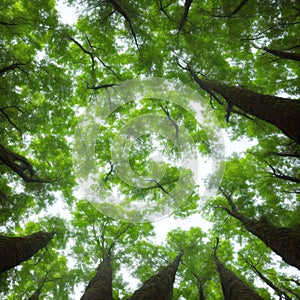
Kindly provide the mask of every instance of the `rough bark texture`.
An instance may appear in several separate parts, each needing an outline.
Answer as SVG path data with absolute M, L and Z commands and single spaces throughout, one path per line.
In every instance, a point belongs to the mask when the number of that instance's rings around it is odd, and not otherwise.
M 49 233 L 40 231 L 31 235 L 23 237 L 12 237 L 4 236 L 0 235 L 0 273 L 14 267 L 24 261 L 28 259 L 36 253 L 40 249 L 46 246 L 50 241 L 53 237 L 55 233 L 53 232 Z
M 242 222 L 246 229 L 259 238 L 269 247 L 277 254 L 282 257 L 283 260 L 290 265 L 296 267 L 300 270 L 300 233 L 297 229 L 281 227 L 276 227 L 271 224 L 266 220 L 255 220 L 249 219 L 241 214 L 234 210 L 225 209 L 229 214 Z
M 210 89 L 222 95 L 229 105 L 234 105 L 247 113 L 257 117 L 274 125 L 284 132 L 288 136 L 300 144 L 300 101 L 262 94 L 258 93 L 239 87 L 228 86 L 218 82 L 210 81 L 205 81 L 206 86 Z
M 194 79 L 199 85 L 203 89 L 211 95 L 215 96 L 212 91 L 216 92 L 224 98 L 228 104 L 228 117 L 233 106 L 237 107 L 245 113 L 255 116 L 274 125 L 287 135 L 289 137 L 300 144 L 300 101 L 262 94 L 240 87 L 229 86 L 215 81 L 202 81 L 195 73 L 195 72 L 189 69 L 190 72 Z
M 279 57 L 291 60 L 300 61 L 300 53 L 296 53 L 283 51 L 271 49 L 265 47 L 264 50 L 270 53 Z
M 172 263 L 165 267 L 160 271 L 145 282 L 140 289 L 137 290 L 130 299 L 131 300 L 171 300 L 172 298 L 173 283 L 174 283 L 176 273 L 183 253 L 181 253 L 176 257 Z
M 219 274 L 223 292 L 225 300 L 263 300 L 263 298 L 262 298 L 257 294 L 238 277 L 231 271 L 224 266 L 215 255 L 215 260 Z
M 112 300 L 112 269 L 111 262 L 109 257 L 106 257 L 98 266 L 96 275 L 92 278 L 87 287 L 84 294 L 81 298 L 81 300 Z

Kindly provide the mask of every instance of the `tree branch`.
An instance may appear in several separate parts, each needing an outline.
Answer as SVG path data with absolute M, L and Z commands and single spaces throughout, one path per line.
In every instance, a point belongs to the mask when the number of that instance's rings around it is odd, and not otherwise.
M 87 89 L 97 90 L 102 89 L 108 88 L 117 85 L 115 84 L 105 84 L 94 86 L 89 86 L 88 82 L 87 85 Z
M 194 70 L 188 66 L 189 67 L 185 68 L 190 74 L 197 84 L 204 90 L 213 98 L 217 101 L 220 105 L 225 106 L 224 102 L 219 99 L 210 88 L 206 85 L 204 81 L 199 78 Z
M 127 230 L 135 226 L 135 225 L 131 223 L 127 223 L 129 224 L 120 232 L 119 233 L 114 239 L 110 246 L 109 247 L 107 255 L 110 256 L 113 249 L 117 241 L 119 241 L 120 237 L 125 233 L 126 233 Z
M 167 117 L 173 126 L 174 126 L 175 130 L 175 135 L 176 141 L 178 141 L 179 129 L 178 125 L 177 124 L 171 116 L 169 111 L 167 107 L 168 106 L 164 107 L 161 105 L 159 105 L 164 112 L 167 116 Z
M 236 207 L 231 198 L 231 197 L 233 193 L 233 188 L 232 190 L 229 196 L 220 186 L 219 189 L 220 190 L 222 194 L 225 198 L 230 206 L 232 210 L 236 210 Z
M 271 151 L 267 153 L 267 155 L 274 156 L 290 157 L 300 158 L 300 153 L 293 153 L 277 152 Z
M 122 15 L 128 24 L 132 35 L 134 39 L 136 47 L 140 53 L 140 50 L 137 39 L 136 33 L 132 24 L 132 22 L 130 18 L 126 12 L 119 3 L 115 0 L 108 0 L 109 4 L 110 2 L 111 4 L 118 13 Z M 122 3 L 123 5 L 123 2 Z
M 37 178 L 33 169 L 33 167 L 27 159 L 19 154 L 16 153 L 6 148 L 2 145 L 0 145 L 0 161 L 1 161 L 7 166 L 21 177 L 24 181 L 29 182 L 38 182 L 43 183 L 47 182 L 47 181 Z
M 184 6 L 184 13 L 180 22 L 180 27 L 179 25 L 178 33 L 182 30 L 187 20 L 188 15 L 189 11 L 190 8 L 193 1 L 194 0 L 186 0 Z
M 92 63 L 91 67 L 92 65 L 92 70 L 94 70 L 95 62 L 94 57 L 94 53 L 85 49 L 80 43 L 73 38 L 71 37 L 68 38 L 75 43 L 84 53 L 89 55 L 91 58 Z
M 296 183 L 300 183 L 300 179 L 298 178 L 286 175 L 282 175 L 278 173 L 278 172 L 270 163 L 266 162 L 269 167 L 271 168 L 272 172 L 267 172 L 272 175 L 273 175 L 277 178 L 284 180 L 291 181 Z
M 27 64 L 28 63 L 14 63 L 10 65 L 2 68 L 0 70 L 0 76 L 3 76 L 6 72 L 13 71 L 13 70 L 18 68 L 18 70 L 20 66 L 23 66 Z
M 224 18 L 230 18 L 232 17 L 237 13 L 246 5 L 249 0 L 242 0 L 236 8 L 230 13 L 226 15 L 218 15 L 210 13 L 208 14 L 213 17 Z
M 280 289 L 275 285 L 265 276 L 259 271 L 253 263 L 253 262 L 248 259 L 247 259 L 242 255 L 240 254 L 242 258 L 259 277 L 268 285 L 278 294 L 278 296 L 282 298 L 282 296 L 284 296 L 286 300 L 292 300 L 285 292 Z
M 10 124 L 20 132 L 21 132 L 20 128 L 12 121 L 10 117 L 5 111 L 3 108 L 0 108 L 0 111 L 2 114 L 7 120 Z
M 264 50 L 267 52 L 277 56 L 283 58 L 291 60 L 300 61 L 300 53 L 296 53 L 283 51 L 278 50 L 270 49 L 266 47 L 264 47 Z
M 9 23 L 2 21 L 0 21 L 0 24 L 6 26 L 16 26 L 21 24 L 15 23 Z

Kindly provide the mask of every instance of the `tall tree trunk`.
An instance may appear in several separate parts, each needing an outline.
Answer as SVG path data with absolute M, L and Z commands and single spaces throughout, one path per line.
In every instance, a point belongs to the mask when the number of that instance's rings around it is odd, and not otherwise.
M 204 284 L 206 283 L 207 279 L 201 279 L 196 273 L 192 271 L 191 273 L 195 278 L 197 282 L 197 284 L 199 295 L 199 300 L 205 300 L 204 289 Z
M 40 231 L 31 235 L 23 237 L 11 237 L 0 235 L 0 273 L 14 267 L 24 261 L 28 259 L 36 253 L 40 249 L 46 246 L 50 242 L 53 237 L 55 233 L 53 232 L 49 233 Z
M 231 210 L 225 207 L 221 207 L 226 211 L 232 216 L 242 222 L 246 229 L 259 238 L 269 247 L 277 254 L 282 257 L 283 260 L 290 265 L 296 267 L 300 270 L 300 233 L 297 229 L 281 227 L 276 227 L 271 224 L 265 219 L 258 220 L 254 219 L 250 219 L 242 215 L 235 209 Z
M 300 61 L 300 53 L 296 53 L 283 51 L 278 50 L 270 49 L 266 47 L 265 46 L 264 50 L 270 53 L 279 57 L 291 60 Z
M 285 292 L 280 289 L 272 282 L 257 269 L 256 267 L 250 260 L 243 258 L 244 260 L 254 271 L 263 281 L 275 291 L 280 298 L 281 299 L 283 295 L 285 300 L 292 300 Z
M 91 279 L 86 289 L 84 294 L 81 298 L 81 300 L 112 300 L 112 268 L 110 258 L 108 255 L 99 265 L 97 269 L 96 275 Z
M 172 298 L 173 283 L 174 283 L 176 273 L 183 253 L 180 253 L 174 260 L 172 263 L 165 267 L 160 271 L 145 282 L 141 287 L 141 288 L 134 292 L 134 293 L 130 299 L 131 300 L 171 300 Z
M 215 254 L 215 260 L 219 274 L 223 292 L 225 300 L 264 300 L 259 295 L 255 293 L 255 292 L 230 270 L 225 267 L 219 260 Z
M 228 105 L 227 116 L 228 118 L 233 106 L 237 107 L 245 113 L 255 116 L 274 125 L 287 135 L 289 137 L 294 140 L 300 145 L 300 101 L 262 94 L 240 87 L 229 86 L 215 81 L 204 81 L 199 78 L 193 70 L 188 69 L 190 73 L 199 86 L 220 102 L 220 100 L 215 96 L 214 92 L 220 94 L 226 101 Z

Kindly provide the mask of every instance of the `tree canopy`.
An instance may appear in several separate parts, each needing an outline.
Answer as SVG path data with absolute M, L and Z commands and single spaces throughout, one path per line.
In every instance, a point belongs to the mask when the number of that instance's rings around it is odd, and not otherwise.
M 300 163 L 300 84 L 300 5 L 298 0 L 264 1 L 247 0 L 239 1 L 114 0 L 64 1 L 46 0 L 3 0 L 0 4 L 0 91 L 0 295 L 1 299 L 147 299 L 241 299 L 241 294 L 247 299 L 300 299 L 300 208 L 299 203 Z M 189 224 L 188 228 L 181 228 L 182 222 L 192 216 L 204 221 L 202 225 Z M 177 222 L 174 228 L 161 228 L 160 218 L 172 218 Z M 71 11 L 61 11 L 68 6 L 76 12 L 73 23 L 62 22 Z M 157 231 L 169 231 L 162 241 L 158 242 Z M 242 140 L 248 141 L 251 147 L 244 146 Z

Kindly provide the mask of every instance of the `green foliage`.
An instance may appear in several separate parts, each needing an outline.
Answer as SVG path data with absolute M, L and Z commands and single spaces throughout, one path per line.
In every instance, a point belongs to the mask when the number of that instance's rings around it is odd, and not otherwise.
M 124 277 L 125 271 L 141 284 L 184 249 L 184 254 L 174 285 L 174 299 L 199 299 L 199 287 L 203 288 L 206 299 L 223 299 L 221 287 L 213 256 L 216 239 L 220 239 L 218 254 L 220 260 L 259 293 L 265 299 L 275 299 L 275 293 L 263 283 L 244 260 L 249 259 L 272 282 L 291 297 L 300 297 L 299 275 L 285 264 L 261 241 L 252 235 L 223 209 L 231 207 L 225 197 L 229 195 L 240 213 L 251 219 L 266 219 L 278 227 L 292 227 L 299 230 L 299 166 L 300 148 L 271 125 L 241 111 L 237 114 L 232 111 L 228 123 L 225 119 L 226 107 L 202 90 L 185 68 L 190 66 L 199 77 L 249 89 L 261 93 L 292 98 L 299 97 L 299 62 L 277 57 L 265 51 L 263 47 L 299 53 L 299 0 L 285 0 L 266 3 L 262 1 L 249 1 L 235 12 L 240 1 L 193 1 L 183 23 L 184 1 L 131 1 L 114 1 L 120 4 L 122 11 L 109 0 L 67 1 L 70 6 L 77 9 L 77 19 L 74 25 L 62 24 L 58 12 L 58 1 L 50 0 L 2 0 L 0 4 L 0 58 L 0 133 L 2 146 L 27 159 L 40 182 L 26 182 L 11 168 L 0 160 L 0 234 L 25 235 L 41 230 L 57 232 L 48 246 L 13 270 L 0 275 L 0 299 L 27 299 L 40 288 L 40 299 L 78 299 L 92 277 L 98 262 L 110 253 L 113 267 L 114 299 L 128 299 L 133 289 Z M 198 92 L 204 98 L 203 107 L 207 111 L 211 108 L 227 135 L 234 141 L 245 137 L 257 143 L 243 154 L 235 153 L 227 159 L 225 173 L 217 195 L 212 197 L 201 207 L 200 184 L 196 182 L 190 169 L 181 167 L 180 162 L 182 151 L 176 143 L 176 124 L 187 133 L 182 140 L 185 152 L 193 157 L 192 145 L 207 159 L 214 151 L 213 129 L 199 125 L 194 115 L 166 97 L 162 99 L 145 97 L 138 103 L 129 101 L 111 112 L 102 125 L 97 127 L 95 142 L 95 162 L 98 172 L 97 198 L 106 200 L 112 189 L 125 204 L 116 207 L 108 201 L 89 203 L 79 195 L 73 152 L 76 147 L 73 142 L 79 137 L 91 138 L 95 131 L 75 132 L 76 127 L 82 120 L 79 116 L 82 111 L 89 111 L 104 93 L 108 97 L 96 108 L 100 110 L 116 103 L 110 101 L 118 84 L 132 78 L 161 77 L 180 81 Z M 176 229 L 169 232 L 163 244 L 157 246 L 153 230 L 155 223 L 127 223 L 119 220 L 129 219 L 133 221 L 148 217 L 145 210 L 129 213 L 127 207 L 141 199 L 158 211 L 158 205 L 172 204 L 178 224 L 189 215 L 198 214 L 213 224 L 210 230 L 191 226 L 189 230 Z M 128 166 L 120 177 L 117 171 L 120 163 L 112 153 L 121 153 L 125 145 L 129 149 Z M 133 141 L 126 140 L 126 135 L 131 128 L 128 123 L 144 132 Z M 163 118 L 170 121 L 167 130 L 170 138 L 166 139 L 160 122 Z M 85 161 L 82 176 L 87 177 L 91 171 L 92 161 Z M 160 116 L 147 127 L 142 117 Z M 142 186 L 132 184 L 136 177 L 145 179 Z M 154 154 L 164 152 L 164 160 L 156 160 Z M 114 142 L 123 133 L 124 144 Z M 218 176 L 211 176 L 209 183 L 213 184 Z M 175 188 L 179 177 L 182 190 Z M 193 145 L 186 139 L 187 134 L 193 139 Z M 177 90 L 174 97 L 181 97 Z M 175 189 L 176 197 L 170 197 Z M 100 210 L 110 213 L 105 216 Z

